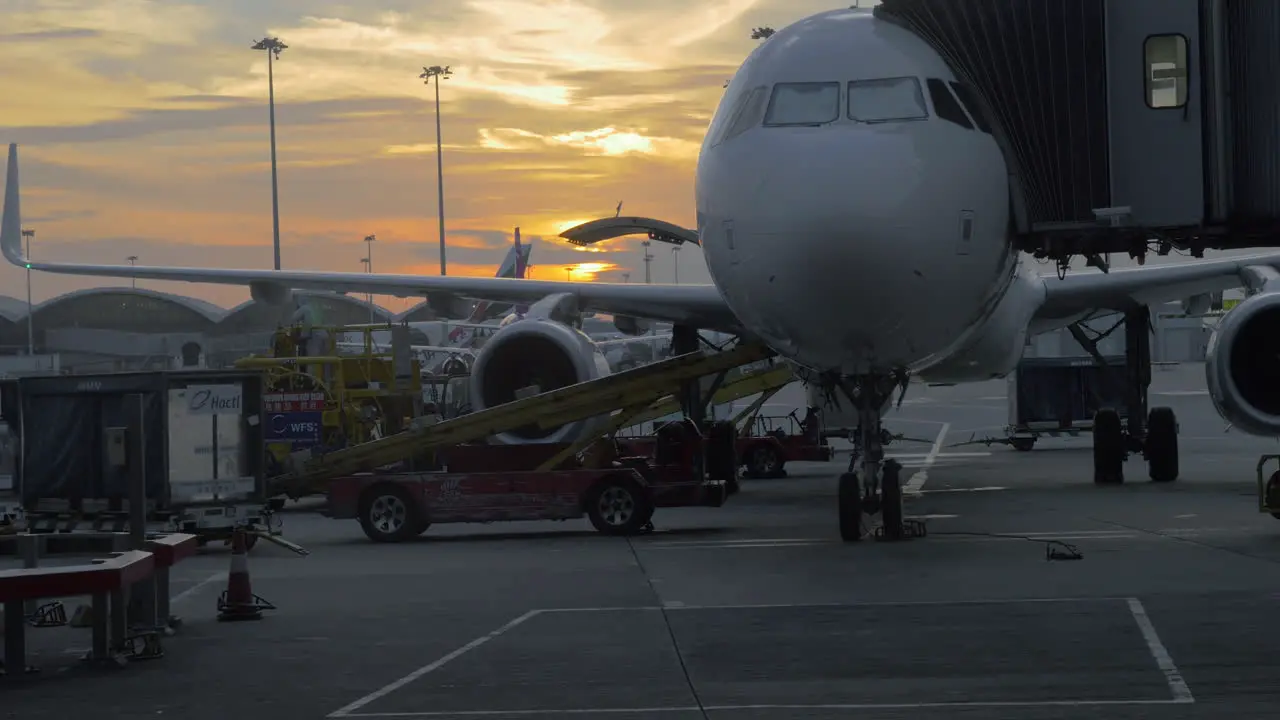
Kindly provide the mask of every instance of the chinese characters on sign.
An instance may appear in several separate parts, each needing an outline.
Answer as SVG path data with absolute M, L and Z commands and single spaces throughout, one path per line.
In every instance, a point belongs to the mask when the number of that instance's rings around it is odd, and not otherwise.
M 275 393 L 263 395 L 264 412 L 271 413 L 286 413 L 319 412 L 324 411 L 325 395 L 321 392 L 313 393 Z

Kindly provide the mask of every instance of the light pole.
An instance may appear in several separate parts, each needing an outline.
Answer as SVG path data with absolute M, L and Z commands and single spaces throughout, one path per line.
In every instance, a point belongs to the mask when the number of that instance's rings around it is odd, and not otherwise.
M 645 284 L 651 284 L 651 263 L 653 259 L 653 255 L 650 253 L 651 241 L 647 239 L 642 241 L 643 253 L 643 259 L 645 266 Z
M 564 268 L 566 275 L 566 281 L 571 282 L 571 277 L 573 270 L 573 266 L 566 266 Z
M 281 270 L 281 254 L 278 205 L 278 185 L 276 139 L 274 102 L 273 63 L 288 46 L 275 37 L 267 37 L 253 44 L 252 50 L 267 51 L 268 68 L 270 140 L 271 156 L 272 190 L 274 269 Z
M 367 272 L 373 274 L 372 263 L 372 246 L 376 239 L 375 234 L 371 234 L 364 237 L 363 241 L 367 246 L 365 262 Z M 372 302 L 373 294 L 369 293 L 366 298 L 369 304 L 370 314 L 370 324 L 374 323 L 375 319 L 374 307 Z
M 440 262 L 440 272 L 442 276 L 447 274 L 444 208 L 441 123 L 439 83 L 441 79 L 448 79 L 452 74 L 450 66 L 437 66 L 423 67 L 423 73 L 419 76 L 426 84 L 430 84 L 433 78 L 435 82 L 435 105 L 437 164 L 439 240 Z
M 679 284 L 678 261 L 680 246 L 676 245 L 671 248 L 673 262 L 674 284 Z
M 626 272 L 622 273 L 623 282 L 625 283 L 629 283 L 629 279 L 631 274 L 629 272 Z
M 31 255 L 31 242 L 35 235 L 35 230 L 31 229 L 22 229 L 21 234 L 25 241 L 25 255 L 28 260 L 26 271 L 27 316 L 28 355 L 34 355 L 33 310 L 31 280 L 31 271 L 29 262 Z
M 135 267 L 138 259 L 138 255 L 129 255 L 127 259 L 131 267 Z M 136 289 L 136 275 L 131 276 L 131 282 L 132 288 Z

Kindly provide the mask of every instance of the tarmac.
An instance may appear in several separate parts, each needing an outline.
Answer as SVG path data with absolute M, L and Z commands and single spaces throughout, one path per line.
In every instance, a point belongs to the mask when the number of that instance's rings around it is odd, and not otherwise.
M 1042 440 L 1032 452 L 956 443 L 999 433 L 1007 417 L 1004 382 L 912 390 L 887 425 L 923 442 L 897 442 L 888 449 L 907 466 L 908 514 L 927 519 L 929 536 L 903 542 L 840 543 L 833 497 L 843 461 L 790 466 L 789 478 L 751 482 L 723 508 L 659 511 L 652 534 L 627 540 L 598 536 L 586 522 L 436 526 L 418 542 L 378 546 L 366 540 L 355 523 L 295 512 L 285 517 L 285 535 L 313 552 L 306 558 L 260 543 L 249 556 L 255 592 L 279 606 L 260 622 L 218 624 L 213 617 L 229 563 L 226 549 L 213 548 L 175 570 L 175 610 L 186 621 L 178 636 L 165 641 L 167 657 L 114 670 L 88 670 L 76 661 L 88 644 L 87 630 L 31 630 L 40 675 L 0 679 L 0 714 L 32 720 L 79 717 L 217 719 L 362 717 L 441 718 L 623 718 L 779 720 L 1137 718 L 1273 718 L 1280 698 L 1280 660 L 1270 652 L 1269 613 L 1280 603 L 1280 523 L 1255 509 L 1255 464 L 1276 443 L 1226 432 L 1204 391 L 1202 368 L 1194 364 L 1156 373 L 1151 403 L 1174 407 L 1181 424 L 1182 476 L 1175 484 L 1152 485 L 1140 457 L 1129 459 L 1123 487 L 1092 484 L 1089 438 Z M 1049 561 L 1044 550 L 1052 539 L 1075 547 L 1083 559 Z

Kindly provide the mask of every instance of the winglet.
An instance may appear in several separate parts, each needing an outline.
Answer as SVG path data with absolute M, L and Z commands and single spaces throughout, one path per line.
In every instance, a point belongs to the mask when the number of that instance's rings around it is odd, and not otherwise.
M 15 265 L 24 266 L 26 262 L 22 247 L 20 200 L 17 144 L 10 143 L 8 153 L 7 172 L 2 219 L 0 219 L 0 249 L 7 260 Z

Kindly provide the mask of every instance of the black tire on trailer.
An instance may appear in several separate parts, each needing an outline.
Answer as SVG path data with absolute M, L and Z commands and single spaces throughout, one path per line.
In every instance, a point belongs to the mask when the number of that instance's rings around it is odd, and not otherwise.
M 1280 505 L 1280 471 L 1276 471 L 1268 479 L 1264 487 L 1264 501 L 1267 508 L 1274 508 Z M 1270 512 L 1271 516 L 1276 519 L 1280 520 L 1280 512 Z
M 1171 407 L 1158 407 L 1150 410 L 1147 422 L 1147 434 L 1144 446 L 1144 453 L 1148 462 L 1149 476 L 1153 482 L 1173 482 L 1178 478 L 1180 470 L 1179 464 L 1178 429 L 1175 413 Z
M 839 524 L 841 539 L 846 542 L 857 542 L 863 538 L 862 516 L 863 512 L 861 481 L 857 473 L 846 472 L 839 477 L 838 498 L 838 508 Z
M 404 487 L 391 483 L 381 483 L 371 486 L 362 493 L 358 507 L 359 521 L 366 536 L 374 542 L 387 543 L 404 542 L 417 536 L 426 529 L 427 522 L 421 507 Z
M 1036 443 L 1036 437 L 1015 437 L 1010 440 L 1010 445 L 1014 450 L 1022 452 L 1027 452 L 1032 450 Z
M 748 477 L 761 479 L 777 477 L 782 473 L 785 461 L 777 447 L 768 442 L 758 442 L 751 445 L 744 454 L 745 456 L 743 464 L 746 468 L 746 473 Z
M 654 509 L 646 489 L 626 475 L 615 475 L 602 478 L 586 494 L 584 501 L 585 511 L 594 528 L 602 534 L 613 536 L 624 536 L 637 534 L 645 528 L 652 518 Z
M 1102 408 L 1095 412 L 1093 430 L 1094 483 L 1099 484 L 1120 484 L 1124 482 L 1123 468 L 1126 454 L 1124 430 L 1118 412 L 1111 408 Z

